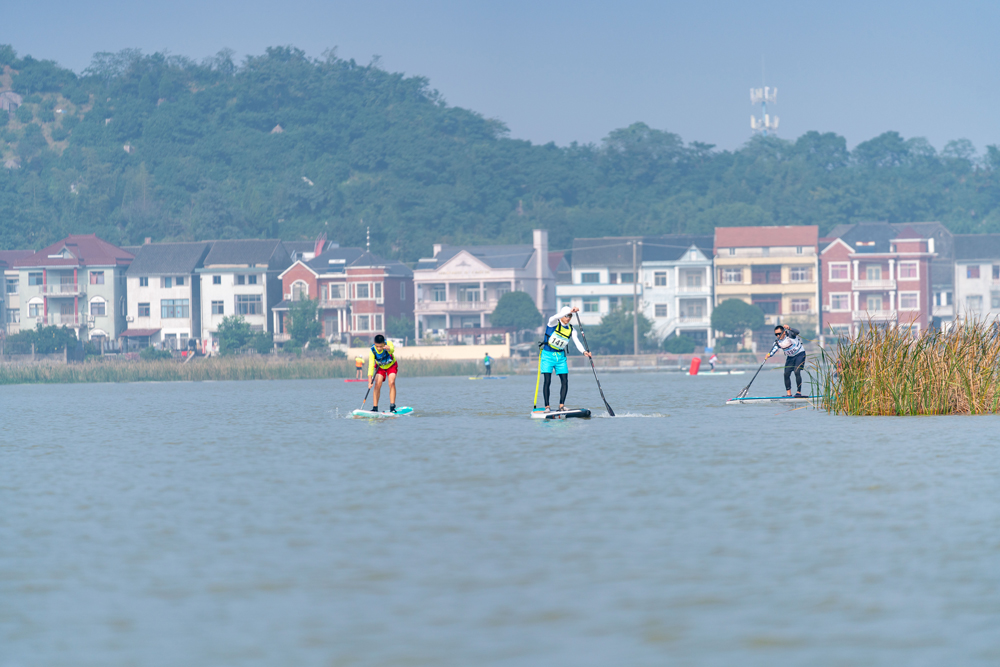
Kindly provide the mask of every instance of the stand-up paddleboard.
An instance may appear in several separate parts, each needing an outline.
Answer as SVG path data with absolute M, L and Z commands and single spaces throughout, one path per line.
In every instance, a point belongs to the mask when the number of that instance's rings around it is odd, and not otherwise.
M 469 380 L 502 380 L 507 379 L 507 376 L 477 376 L 473 377 L 469 377 Z
M 732 370 L 730 371 L 718 371 L 714 372 L 710 371 L 700 372 L 696 375 L 692 376 L 688 374 L 689 377 L 696 377 L 719 376 L 741 375 L 746 373 L 746 371 L 738 370 Z
M 771 403 L 794 404 L 807 404 L 819 400 L 822 396 L 793 397 L 787 396 L 781 396 L 777 397 L 756 397 L 734 398 L 727 401 L 726 405 L 747 404 L 764 404 Z
M 559 411 L 551 411 L 547 412 L 543 409 L 534 409 L 530 415 L 532 419 L 558 419 L 581 418 L 591 418 L 591 410 L 582 409 L 571 409 Z
M 380 418 L 393 417 L 411 414 L 413 411 L 413 407 L 403 406 L 401 407 L 397 407 L 395 414 L 387 410 L 384 411 L 374 412 L 370 410 L 353 410 L 352 415 L 356 418 Z
M 352 382 L 367 382 L 367 379 L 361 378 L 362 379 L 354 378 L 348 378 L 350 379 L 346 379 L 343 381 L 348 383 Z

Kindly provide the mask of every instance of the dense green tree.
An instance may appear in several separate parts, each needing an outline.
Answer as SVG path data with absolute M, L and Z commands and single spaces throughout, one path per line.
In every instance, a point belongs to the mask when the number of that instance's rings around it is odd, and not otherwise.
M 399 339 L 413 338 L 415 330 L 415 323 L 413 319 L 403 316 L 398 317 L 386 317 L 386 336 L 393 338 L 401 338 Z
M 288 316 L 289 320 L 286 324 L 286 328 L 294 347 L 302 347 L 307 342 L 322 335 L 322 324 L 317 317 L 317 300 L 302 299 L 291 304 Z
M 680 354 L 692 354 L 697 346 L 697 341 L 685 336 L 672 336 L 665 337 L 662 343 L 663 350 L 669 353 Z
M 532 298 L 527 293 L 520 291 L 512 291 L 505 294 L 498 300 L 497 305 L 490 317 L 491 326 L 495 327 L 508 328 L 518 331 L 536 329 L 543 323 L 543 319 Z
M 725 300 L 713 309 L 711 317 L 711 325 L 713 329 L 734 337 L 740 337 L 751 331 L 759 329 L 764 326 L 764 313 L 759 307 L 734 298 Z
M 36 354 L 49 354 L 61 352 L 68 347 L 73 348 L 79 343 L 74 331 L 66 327 L 44 326 L 38 324 L 35 329 L 25 329 L 16 334 L 9 335 L 6 340 L 13 350 L 15 346 L 22 352 L 30 352 L 30 345 L 34 345 Z

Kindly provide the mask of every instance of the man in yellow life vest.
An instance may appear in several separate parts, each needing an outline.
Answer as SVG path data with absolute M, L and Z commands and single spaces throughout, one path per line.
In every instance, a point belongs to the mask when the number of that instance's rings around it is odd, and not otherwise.
M 549 412 L 551 374 L 553 370 L 561 380 L 559 410 L 564 410 L 566 397 L 568 389 L 568 367 L 566 359 L 569 342 L 573 341 L 580 352 L 591 358 L 591 353 L 587 351 L 579 339 L 576 332 L 571 323 L 573 313 L 578 312 L 579 308 L 571 308 L 567 306 L 563 308 L 549 319 L 545 331 L 544 341 L 541 345 L 540 354 L 540 373 L 544 376 L 543 393 L 545 411 Z
M 356 370 L 356 379 L 363 379 L 364 369 L 364 359 L 360 354 L 355 358 Z
M 394 346 L 392 342 L 387 342 L 384 336 L 380 334 L 375 336 L 369 355 L 369 388 L 374 387 L 372 412 L 378 412 L 378 406 L 381 387 L 384 381 L 388 381 L 389 387 L 390 407 L 389 412 L 396 413 L 396 377 L 398 370 L 398 365 L 394 353 Z

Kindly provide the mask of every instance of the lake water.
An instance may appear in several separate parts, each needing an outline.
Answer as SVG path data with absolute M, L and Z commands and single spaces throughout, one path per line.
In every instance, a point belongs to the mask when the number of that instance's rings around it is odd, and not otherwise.
M 456 378 L 400 378 L 400 404 L 417 408 L 411 416 L 373 422 L 344 418 L 361 403 L 365 386 L 332 381 L 34 386 L 0 387 L 0 666 L 227 665 L 892 665 L 997 664 L 1000 660 L 1000 459 L 997 418 L 847 418 L 780 406 L 724 406 L 751 376 L 696 378 L 667 374 L 609 374 L 602 378 L 608 400 L 621 417 L 548 423 L 529 420 L 534 376 L 487 382 Z M 604 414 L 592 375 L 572 374 L 569 401 Z M 780 373 L 763 372 L 750 395 L 779 394 Z

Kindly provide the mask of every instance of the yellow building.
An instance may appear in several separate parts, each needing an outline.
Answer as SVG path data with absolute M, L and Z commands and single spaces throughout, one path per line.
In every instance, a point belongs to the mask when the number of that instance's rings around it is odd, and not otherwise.
M 767 330 L 757 342 L 764 342 L 775 324 L 787 324 L 800 329 L 817 330 L 819 310 L 818 226 L 769 226 L 765 227 L 720 227 L 715 230 L 714 256 L 715 272 L 715 305 L 734 298 L 756 305 L 764 311 Z

